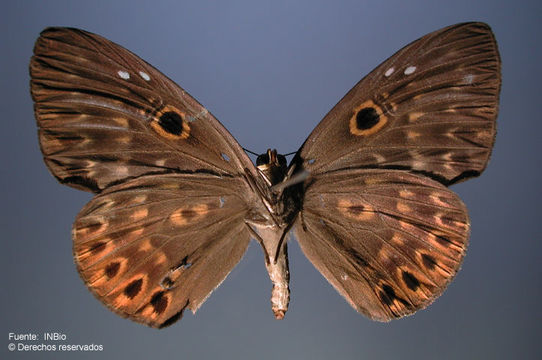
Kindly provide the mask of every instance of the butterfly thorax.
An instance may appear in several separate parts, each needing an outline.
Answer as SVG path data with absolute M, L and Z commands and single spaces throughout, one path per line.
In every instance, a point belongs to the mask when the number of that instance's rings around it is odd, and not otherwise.
M 264 192 L 264 202 L 273 220 L 271 223 L 280 228 L 286 227 L 295 216 L 299 209 L 299 202 L 295 195 L 298 194 L 297 187 L 304 179 L 293 181 L 289 178 L 288 169 L 285 156 L 277 153 L 276 149 L 268 149 L 267 152 L 258 156 L 256 162 L 257 169 L 267 186 Z

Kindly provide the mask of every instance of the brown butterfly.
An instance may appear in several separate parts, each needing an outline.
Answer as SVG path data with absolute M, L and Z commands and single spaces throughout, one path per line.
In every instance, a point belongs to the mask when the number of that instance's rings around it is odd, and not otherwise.
M 305 255 L 352 307 L 374 320 L 385 321 L 414 313 L 438 297 L 457 273 L 466 250 L 470 222 L 463 202 L 446 186 L 479 175 L 486 167 L 494 141 L 501 76 L 497 45 L 489 27 L 482 23 L 463 23 L 432 32 L 402 49 L 361 80 L 320 122 L 287 166 L 285 157 L 272 150 L 257 157 L 256 168 L 243 149 L 215 117 L 170 79 L 129 51 L 97 35 L 71 28 L 47 28 L 37 40 L 30 65 L 31 85 L 42 153 L 49 169 L 61 183 L 97 194 L 80 212 L 73 226 L 74 256 L 80 276 L 95 296 L 117 314 L 153 327 L 164 327 L 180 319 L 186 307 L 195 312 L 241 259 L 252 237 L 262 245 L 267 269 L 273 285 L 271 303 L 276 318 L 283 318 L 289 303 L 287 237 L 292 229 Z

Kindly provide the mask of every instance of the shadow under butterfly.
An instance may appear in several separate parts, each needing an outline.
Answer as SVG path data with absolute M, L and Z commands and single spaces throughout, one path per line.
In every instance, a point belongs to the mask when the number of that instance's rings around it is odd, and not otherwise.
M 292 229 L 305 255 L 353 308 L 374 320 L 385 321 L 414 313 L 438 297 L 457 273 L 466 251 L 470 223 L 464 203 L 446 186 L 479 175 L 487 165 L 495 137 L 501 74 L 496 40 L 487 24 L 464 23 L 438 30 L 406 46 L 357 83 L 320 122 L 287 166 L 285 157 L 272 150 L 258 157 L 255 167 L 243 149 L 217 119 L 175 83 L 128 50 L 97 35 L 71 28 L 47 28 L 38 37 L 30 64 L 31 86 L 40 143 L 47 167 L 61 183 L 97 194 L 79 213 L 73 226 L 73 253 L 80 276 L 95 296 L 117 314 L 153 327 L 164 327 L 180 319 L 186 307 L 195 312 L 240 260 L 252 237 L 261 244 L 272 285 L 271 307 L 277 319 L 283 318 L 289 303 L 287 237 Z

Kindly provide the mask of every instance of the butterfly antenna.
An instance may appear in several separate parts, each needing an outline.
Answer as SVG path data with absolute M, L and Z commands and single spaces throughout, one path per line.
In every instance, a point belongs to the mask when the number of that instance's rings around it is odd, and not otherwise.
M 258 154 L 248 149 L 244 148 L 243 149 L 243 150 L 253 155 L 258 156 L 261 154 Z

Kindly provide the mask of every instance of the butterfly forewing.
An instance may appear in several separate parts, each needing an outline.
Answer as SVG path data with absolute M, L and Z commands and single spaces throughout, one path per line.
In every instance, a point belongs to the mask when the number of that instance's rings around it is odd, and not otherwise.
M 74 254 L 77 266 L 82 278 L 98 299 L 119 314 L 154 327 L 161 327 L 169 324 L 180 318 L 185 306 L 195 312 L 238 262 L 246 250 L 250 237 L 244 222 L 248 207 L 240 194 L 248 190 L 242 180 L 191 174 L 168 174 L 145 176 L 109 188 L 97 196 L 82 209 L 74 224 Z
M 30 66 L 32 95 L 35 102 L 35 112 L 38 123 L 40 143 L 46 164 L 59 181 L 80 189 L 98 192 L 115 183 L 149 173 L 202 172 L 220 175 L 228 174 L 255 173 L 252 163 L 239 145 L 221 124 L 202 106 L 181 88 L 157 70 L 127 50 L 97 35 L 80 30 L 64 28 L 50 28 L 43 31 L 36 43 Z
M 305 142 L 299 154 L 305 168 L 315 175 L 346 168 L 379 168 L 406 169 L 422 173 L 448 184 L 479 174 L 486 166 L 493 144 L 496 131 L 495 120 L 497 115 L 500 86 L 500 60 L 495 39 L 489 27 L 481 23 L 467 23 L 452 26 L 427 35 L 405 47 L 379 66 L 350 90 L 340 102 L 330 111 Z

